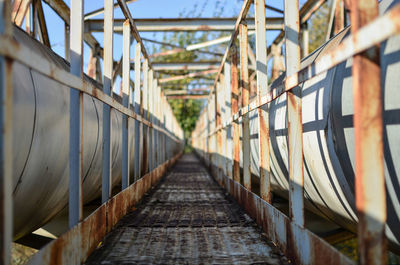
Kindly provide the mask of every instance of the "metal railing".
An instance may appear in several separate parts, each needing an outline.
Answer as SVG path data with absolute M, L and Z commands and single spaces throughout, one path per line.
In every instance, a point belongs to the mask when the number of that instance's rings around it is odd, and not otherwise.
M 72 0 L 69 19 L 64 2 L 61 6 L 53 1 L 47 1 L 69 25 L 71 34 L 69 55 L 71 64 L 70 73 L 57 67 L 37 54 L 29 47 L 24 46 L 12 38 L 11 0 L 0 0 L 0 89 L 1 93 L 0 118 L 1 133 L 0 138 L 0 202 L 0 249 L 1 253 L 0 264 L 10 264 L 10 259 L 12 236 L 12 168 L 12 126 L 13 118 L 12 114 L 13 100 L 12 65 L 14 61 L 22 64 L 51 79 L 70 88 L 70 113 L 69 190 L 69 231 L 46 246 L 33 257 L 31 264 L 81 264 L 97 246 L 104 236 L 116 223 L 143 195 L 162 175 L 168 166 L 176 160 L 183 148 L 183 132 L 174 116 L 171 108 L 156 79 L 147 53 L 125 1 L 117 0 L 126 19 L 123 24 L 122 93 L 122 104 L 113 98 L 112 92 L 113 58 L 113 41 L 114 5 L 113 0 L 105 0 L 104 43 L 104 74 L 103 91 L 84 81 L 82 71 L 84 34 L 83 29 L 84 20 L 83 7 L 83 0 Z M 82 161 L 83 147 L 83 94 L 87 94 L 103 103 L 103 138 L 102 205 L 93 212 L 90 216 L 83 220 L 82 213 L 83 202 L 82 195 L 83 165 Z M 119 111 L 122 115 L 122 191 L 113 197 L 111 193 L 112 160 L 111 153 L 111 111 Z M 130 75 L 131 53 L 130 55 L 131 35 L 136 41 L 135 54 L 134 59 L 135 63 L 134 102 L 130 102 L 131 96 Z M 131 158 L 128 144 L 131 133 L 128 129 L 128 123 L 135 121 L 135 157 Z M 135 184 L 128 183 L 131 170 L 129 166 L 131 159 L 134 159 Z M 180 145 L 179 150 L 167 147 L 167 138 L 174 141 Z M 144 141 L 150 144 L 143 145 Z M 142 164 L 145 169 L 141 169 Z
M 267 70 L 267 53 L 265 27 L 265 0 L 254 0 L 256 33 L 257 97 L 249 103 L 247 40 L 245 18 L 253 1 L 249 0 L 244 2 L 215 80 L 213 92 L 201 114 L 191 138 L 194 148 L 210 167 L 218 182 L 227 189 L 264 229 L 267 233 L 296 264 L 352 264 L 353 262 L 322 240 L 304 228 L 304 195 L 302 109 L 300 85 L 305 81 L 330 69 L 349 58 L 353 57 L 354 119 L 356 146 L 356 175 L 355 188 L 358 217 L 359 258 L 360 264 L 385 264 L 386 260 L 385 226 L 386 222 L 386 199 L 384 173 L 382 130 L 382 98 L 380 86 L 379 43 L 400 32 L 400 5 L 395 6 L 382 16 L 378 18 L 378 2 L 374 0 L 359 0 L 351 1 L 351 35 L 346 38 L 337 47 L 323 55 L 308 66 L 300 70 L 300 53 L 299 30 L 300 20 L 298 0 L 285 0 L 285 34 L 284 32 L 286 67 L 286 77 L 282 84 L 272 87 L 268 87 Z M 289 218 L 271 205 L 271 178 L 268 104 L 286 93 L 287 97 L 289 192 Z M 251 192 L 249 112 L 257 109 L 258 117 L 258 135 L 260 182 L 260 197 Z M 238 79 L 238 69 L 237 48 L 235 42 L 238 37 L 240 45 L 240 87 Z M 240 160 L 240 121 L 242 125 L 242 152 L 243 161 Z M 239 110 L 239 94 L 242 98 L 242 106 Z M 370 215 L 376 219 L 372 226 Z M 243 166 L 242 177 L 240 168 L 242 161 Z M 227 137 L 228 130 L 233 138 Z M 239 183 L 243 177 L 243 186 Z

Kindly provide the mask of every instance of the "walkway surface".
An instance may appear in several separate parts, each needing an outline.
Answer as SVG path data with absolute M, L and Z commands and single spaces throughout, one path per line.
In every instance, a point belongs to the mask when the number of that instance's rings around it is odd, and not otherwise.
M 107 235 L 102 244 L 88 259 L 86 264 L 245 264 L 288 264 L 287 260 L 274 245 L 263 236 L 261 231 L 233 199 L 226 194 L 208 174 L 206 170 L 194 155 L 185 155 L 177 163 L 170 173 L 162 179 L 160 184 L 155 187 L 143 200 L 137 207 L 137 209 L 126 216 L 120 221 L 112 232 Z

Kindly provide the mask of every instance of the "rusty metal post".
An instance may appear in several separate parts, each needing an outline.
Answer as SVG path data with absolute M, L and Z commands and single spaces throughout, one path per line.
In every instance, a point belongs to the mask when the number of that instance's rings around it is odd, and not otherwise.
M 240 75 L 241 73 L 240 85 L 242 100 L 242 107 L 248 107 L 249 103 L 250 88 L 249 84 L 248 61 L 248 48 L 247 29 L 247 25 L 244 21 L 239 26 L 240 50 Z M 248 112 L 242 116 L 242 148 L 243 160 L 243 183 L 247 190 L 251 190 L 251 180 L 250 157 L 250 137 L 249 116 Z
M 220 126 L 221 124 L 222 126 L 223 122 L 227 120 L 226 116 L 225 95 L 224 84 L 225 78 L 223 73 L 220 74 L 220 75 L 218 94 L 218 101 L 220 112 Z M 220 144 L 219 153 L 220 157 L 219 164 L 220 169 L 224 177 L 227 174 L 226 169 L 226 156 L 225 152 L 226 148 L 226 142 L 227 136 L 226 131 L 227 127 L 220 129 Z
M 128 19 L 124 21 L 123 28 L 123 47 L 122 70 L 122 102 L 125 107 L 129 108 L 130 102 L 130 56 L 131 36 L 129 20 Z M 129 184 L 130 169 L 129 140 L 129 117 L 123 114 L 122 121 L 122 189 L 128 188 Z
M 110 96 L 112 95 L 112 85 L 113 63 L 113 21 L 114 19 L 113 0 L 104 0 L 104 11 L 105 9 L 104 18 L 104 66 L 104 76 L 103 87 L 104 93 Z M 103 159 L 102 182 L 102 203 L 107 202 L 111 195 L 112 159 L 111 124 L 111 108 L 108 104 L 103 104 Z
M 96 79 L 96 75 L 97 69 L 96 70 L 97 64 L 97 58 L 95 49 L 91 48 L 90 51 L 89 60 L 88 64 L 87 75 L 93 79 L 97 80 Z
M 65 52 L 65 59 L 66 61 L 70 61 L 70 27 L 66 22 L 64 25 L 64 34 Z M 32 31 L 31 35 L 33 35 L 34 37 L 35 31 L 35 20 L 34 9 L 35 9 L 32 5 Z
M 262 95 L 268 92 L 267 60 L 266 34 L 265 29 L 265 0 L 255 0 L 254 6 L 255 12 L 256 38 L 256 63 L 257 85 L 257 94 L 259 103 Z M 259 143 L 259 158 L 260 180 L 260 190 L 261 198 L 268 202 L 271 202 L 270 183 L 270 174 L 269 127 L 269 119 L 268 104 L 259 108 L 258 109 L 259 135 L 258 139 Z
M 308 56 L 309 52 L 309 36 L 308 23 L 306 22 L 301 25 L 301 57 L 303 58 L 307 56 Z
M 148 66 L 148 59 L 144 59 L 143 66 L 143 88 L 141 98 L 140 113 L 143 118 L 146 119 L 147 113 L 147 102 L 148 94 L 149 80 L 148 75 L 149 77 Z M 147 130 L 147 126 L 146 126 L 142 123 L 140 123 L 141 129 L 141 137 L 140 141 L 141 143 L 140 147 L 141 153 L 141 160 L 142 158 L 141 166 L 140 177 L 144 176 L 146 172 L 147 168 L 147 134 L 148 134 Z
M 136 114 L 140 115 L 141 103 L 141 44 L 137 43 L 135 47 L 135 67 L 134 71 L 135 75 L 134 100 L 134 108 Z M 141 127 L 142 123 L 135 119 L 135 141 L 134 146 L 135 150 L 134 155 L 134 182 L 140 178 L 141 162 L 141 147 L 140 149 L 142 135 L 142 131 Z
M 336 4 L 334 18 L 334 35 L 338 34 L 343 29 L 345 25 L 344 24 L 345 19 L 344 2 L 343 0 L 336 0 Z
M 293 222 L 300 226 L 304 226 L 304 196 L 303 155 L 302 119 L 301 96 L 301 87 L 297 86 L 287 93 L 287 118 L 288 122 L 289 176 L 289 215 Z M 285 0 L 285 26 L 286 76 L 291 76 L 300 70 L 300 56 L 299 33 L 299 5 L 298 0 Z
M 231 67 L 229 62 L 225 62 L 224 69 L 224 91 L 225 113 L 225 120 L 229 120 L 231 118 L 232 114 L 232 109 L 231 111 L 232 106 L 231 99 L 232 101 L 231 94 Z M 226 144 L 225 148 L 226 164 L 226 168 L 227 176 L 232 179 L 233 178 L 232 169 L 233 164 L 232 163 L 232 125 L 228 125 L 226 128 Z
M 13 99 L 12 72 L 12 61 L 0 55 L 0 133 L 0 217 L 0 249 L 1 253 L 0 264 L 6 265 L 11 264 L 11 249 L 13 225 L 12 189 L 13 153 L 12 147 L 13 139 L 13 135 L 12 131 L 13 127 Z M 0 15 L 0 35 L 11 37 L 12 33 L 11 16 L 11 4 L 9 0 L 0 0 L 0 9 L 2 12 Z
M 25 18 L 26 30 L 26 32 L 30 35 L 32 31 L 31 32 L 32 28 L 31 13 L 31 4 L 29 5 L 28 6 Z
M 353 71 L 354 117 L 355 143 L 356 166 L 355 181 L 356 206 L 358 211 L 359 224 L 358 229 L 359 254 L 360 264 L 386 264 L 386 240 L 385 236 L 386 214 L 386 198 L 384 172 L 384 163 L 383 142 L 382 95 L 380 71 L 380 51 L 377 45 L 364 52 L 353 57 Z M 356 33 L 359 29 L 378 16 L 378 3 L 374 0 L 355 0 L 351 2 L 351 16 L 352 33 Z
M 220 82 L 218 81 L 215 88 L 214 99 L 215 119 L 215 128 L 217 128 L 221 123 L 221 107 L 220 102 L 222 97 L 221 90 Z M 215 151 L 215 163 L 218 169 L 218 174 L 220 173 L 221 167 L 221 163 L 222 137 L 222 130 L 218 130 L 214 136 L 216 140 Z
M 79 223 L 82 219 L 82 188 L 83 166 L 83 93 L 78 90 L 71 88 L 70 91 L 70 128 L 69 151 L 69 227 L 71 228 Z M 71 41 L 70 45 L 71 49 L 70 55 L 71 63 L 70 72 L 78 77 L 82 77 L 83 73 L 83 24 L 83 0 L 78 0 L 76 1 L 72 1 L 70 14 L 71 18 L 71 33 L 74 37 Z
M 239 99 L 238 76 L 238 72 L 237 65 L 238 61 L 237 54 L 237 48 L 235 44 L 233 44 L 230 49 L 231 63 L 231 86 L 232 96 L 231 94 L 232 110 L 233 114 L 237 114 L 239 109 L 238 104 Z M 233 178 L 235 182 L 240 182 L 240 157 L 239 140 L 240 142 L 239 133 L 239 121 L 237 120 L 232 123 L 232 130 L 233 152 Z
M 283 61 L 281 53 L 281 45 L 272 44 L 271 47 L 271 52 L 273 60 L 272 69 L 271 82 L 278 78 L 284 68 Z

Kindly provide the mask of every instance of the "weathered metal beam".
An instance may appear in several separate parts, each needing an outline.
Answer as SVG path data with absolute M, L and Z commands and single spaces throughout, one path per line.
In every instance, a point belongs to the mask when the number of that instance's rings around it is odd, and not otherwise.
M 307 21 L 311 16 L 315 12 L 322 6 L 322 4 L 326 2 L 328 0 L 308 0 L 302 7 L 300 10 L 300 23 L 303 24 L 307 22 Z M 272 45 L 276 45 L 280 47 L 283 42 L 284 38 L 284 31 L 281 31 L 281 32 L 275 39 L 269 47 L 268 46 L 267 54 L 270 54 Z
M 248 106 L 249 102 L 250 94 L 249 75 L 248 70 L 248 46 L 247 29 L 247 25 L 243 21 L 239 26 L 239 32 L 240 54 L 240 88 L 242 99 L 242 106 L 244 107 Z M 243 167 L 243 183 L 246 189 L 251 190 L 251 179 L 250 156 L 250 137 L 249 116 L 249 112 L 242 116 L 242 145 Z
M 191 71 L 196 70 L 206 70 L 217 69 L 219 65 L 219 62 L 215 61 L 208 61 L 210 62 L 204 61 L 206 62 L 189 62 L 177 63 L 173 62 L 161 63 L 153 63 L 152 66 L 154 71 L 164 71 L 183 70 L 187 70 Z M 134 66 L 135 65 L 130 66 L 133 68 Z
M 307 22 L 301 25 L 301 58 L 308 56 L 309 52 L 309 35 L 308 24 Z
M 185 47 L 183 47 L 169 43 L 159 41 L 145 38 L 142 38 L 143 41 L 146 41 L 158 44 L 165 46 L 176 48 L 177 49 L 173 49 L 174 53 L 171 54 L 174 54 L 187 51 Z M 215 52 L 200 50 L 193 50 L 196 52 L 200 53 L 209 54 L 217 56 L 223 56 L 223 54 Z M 155 57 L 157 55 L 155 54 L 153 54 L 149 56 L 151 57 Z M 157 54 L 161 54 L 162 53 L 157 53 Z
M 11 264 L 11 248 L 13 229 L 13 198 L 12 194 L 13 186 L 13 109 L 12 61 L 0 55 L 0 264 Z M 11 2 L 8 0 L 0 0 L 0 9 L 2 12 L 0 16 L 0 35 L 11 38 L 12 34 L 11 17 Z
M 219 70 L 217 69 L 213 69 L 204 71 L 196 72 L 195 72 L 184 75 L 174 76 L 166 78 L 161 79 L 159 80 L 160 84 L 173 81 L 181 80 L 183 79 L 197 77 L 212 74 L 216 73 Z
M 232 114 L 232 100 L 231 77 L 231 65 L 229 62 L 225 62 L 224 69 L 224 92 L 225 112 L 225 116 L 224 121 L 229 120 Z M 232 127 L 227 127 L 226 130 L 226 143 L 225 148 L 226 166 L 225 164 L 226 169 L 226 173 L 232 180 L 233 176 L 232 169 L 233 165 L 232 160 L 233 162 L 232 141 Z
M 30 35 L 32 34 L 32 18 L 31 11 L 32 9 L 30 5 L 29 4 L 25 17 L 26 32 Z
M 27 12 L 32 1 L 33 0 L 15 0 L 13 3 L 13 5 L 11 15 L 12 20 L 17 26 L 21 27 L 22 24 L 25 18 Z
M 198 95 L 194 94 L 191 95 L 189 94 L 185 95 L 166 95 L 167 99 L 207 99 L 209 95 L 209 94 Z
M 235 29 L 236 18 L 163 18 L 161 19 L 135 19 L 135 23 L 138 31 L 143 32 L 177 31 L 231 31 Z M 85 21 L 85 30 L 88 32 L 101 32 L 103 29 L 103 19 L 91 19 Z M 266 18 L 266 30 L 283 30 L 283 18 L 275 17 L 275 18 Z M 114 32 L 122 32 L 122 26 L 123 20 L 119 19 L 115 19 Z M 246 20 L 249 30 L 254 30 L 255 27 L 254 22 L 254 18 L 249 18 Z
M 239 109 L 239 93 L 238 74 L 237 63 L 238 65 L 237 51 L 236 44 L 232 44 L 230 49 L 231 63 L 231 100 L 232 106 L 231 108 L 233 113 L 237 113 Z M 232 131 L 233 153 L 233 178 L 236 182 L 240 182 L 240 157 L 239 140 L 240 142 L 239 133 L 239 126 L 238 121 L 232 122 Z
M 269 117 L 268 106 L 258 108 L 259 136 L 258 138 L 259 150 L 259 159 L 260 181 L 260 190 L 261 198 L 268 202 L 271 202 L 271 195 L 270 188 L 271 190 L 270 163 L 269 138 Z M 264 25 L 265 10 L 263 6 L 265 5 L 265 0 L 255 0 L 254 5 L 256 25 L 256 64 L 257 86 L 257 95 L 259 102 L 262 94 L 269 91 L 267 71 L 267 61 L 266 34 L 263 29 Z
M 354 113 L 355 148 L 356 167 L 355 174 L 355 186 L 356 204 L 358 215 L 358 236 L 360 264 L 387 264 L 385 229 L 387 216 L 384 166 L 383 135 L 383 113 L 380 60 L 380 50 L 378 45 L 370 47 L 366 52 L 354 55 L 352 71 L 353 75 Z M 374 0 L 353 0 L 351 4 L 351 30 L 353 34 L 371 21 L 379 16 L 378 2 Z
M 135 56 L 134 58 L 135 62 L 134 75 L 135 73 L 134 92 L 134 109 L 136 114 L 140 115 L 140 111 L 142 104 L 141 81 L 141 44 L 137 43 L 135 47 Z M 135 120 L 135 142 L 134 146 L 135 150 L 134 163 L 134 175 L 135 181 L 139 179 L 140 175 L 141 169 L 142 149 L 141 149 L 143 133 L 142 124 Z M 144 77 L 144 71 L 143 74 Z
M 149 77 L 148 59 L 145 58 L 143 64 L 143 87 L 141 95 L 141 99 L 140 112 L 142 116 L 143 117 L 147 119 L 147 112 L 148 108 L 147 103 L 148 99 Z M 140 146 L 142 151 L 141 156 L 141 169 L 140 176 L 141 176 L 145 175 L 147 168 L 147 158 L 148 160 L 147 143 L 148 143 L 147 138 L 148 132 L 146 127 L 142 125 L 141 128 L 142 129 L 141 134 L 141 144 Z
M 131 92 L 130 83 L 130 50 L 131 42 L 130 27 L 129 20 L 125 20 L 123 27 L 123 44 L 122 67 L 122 102 L 125 107 L 129 108 L 130 104 L 130 96 Z M 129 139 L 129 117 L 125 115 L 122 115 L 122 178 L 122 190 L 127 188 L 129 185 L 130 168 Z
M 104 13 L 104 8 L 101 8 L 94 10 L 84 15 L 84 20 L 86 20 L 99 15 Z M 138 0 L 126 0 L 124 1 L 128 4 L 136 1 Z M 119 4 L 117 3 L 115 3 L 114 6 L 114 8 L 119 8 Z
M 301 87 L 297 86 L 287 93 L 287 114 L 288 134 L 289 186 L 289 216 L 293 222 L 301 227 L 304 227 L 304 196 L 303 155 L 302 119 L 301 106 Z M 286 72 L 287 76 L 291 76 L 300 70 L 300 65 L 299 20 L 299 4 L 298 0 L 285 0 L 285 30 Z
M 45 20 L 44 13 L 41 1 L 37 1 L 36 3 L 37 7 L 37 12 L 39 27 L 40 27 L 41 39 L 43 40 L 43 44 L 48 47 L 51 48 L 47 27 Z
M 71 228 L 78 224 L 82 219 L 82 212 L 83 200 L 82 196 L 83 168 L 83 93 L 80 91 L 70 87 L 70 123 L 69 156 L 69 227 Z M 75 37 L 70 39 L 71 59 L 71 65 L 70 72 L 80 78 L 84 77 L 83 76 L 83 8 L 84 4 L 83 0 L 79 0 L 71 2 L 71 34 Z
M 207 88 L 203 89 L 193 89 L 187 90 L 189 89 L 179 90 L 164 90 L 164 94 L 167 96 L 174 95 L 183 95 L 188 94 L 192 95 L 193 93 L 194 95 L 199 94 L 195 92 L 203 92 L 200 94 L 208 94 L 209 91 L 211 91 Z
M 334 18 L 334 35 L 338 34 L 341 30 L 343 30 L 345 26 L 344 24 L 345 18 L 344 1 L 342 0 L 337 0 L 336 3 L 335 13 Z
M 229 35 L 227 36 L 221 37 L 216 39 L 200 43 L 189 45 L 186 48 L 186 50 L 190 51 L 195 50 L 202 48 L 211 46 L 222 43 L 229 42 L 231 38 L 231 36 Z M 255 34 L 255 31 L 250 31 L 249 30 L 248 35 L 252 35 Z
M 70 24 L 70 10 L 69 8 L 63 0 L 42 0 L 52 8 L 54 12 L 56 12 L 65 23 L 68 27 Z M 100 45 L 97 41 L 93 36 L 92 34 L 88 33 L 84 33 L 84 40 L 91 48 L 96 49 L 96 47 L 100 47 L 100 56 L 103 56 L 103 50 L 100 46 Z M 68 60 L 68 57 L 65 58 Z
M 214 83 L 214 87 L 215 87 L 220 74 L 222 73 L 223 67 L 227 59 L 230 49 L 230 48 L 234 43 L 238 34 L 239 26 L 242 21 L 245 20 L 249 9 L 252 3 L 252 0 L 245 0 L 243 4 L 237 19 L 235 23 L 235 26 L 231 36 L 231 38 L 226 49 L 216 77 Z
M 113 0 L 104 0 L 105 15 L 104 24 L 104 71 L 103 90 L 106 95 L 111 95 L 112 91 L 113 56 L 113 27 L 114 13 Z M 111 126 L 111 108 L 108 104 L 103 104 L 103 139 L 102 143 L 103 147 L 103 160 L 102 183 L 102 203 L 107 202 L 111 196 L 112 158 Z

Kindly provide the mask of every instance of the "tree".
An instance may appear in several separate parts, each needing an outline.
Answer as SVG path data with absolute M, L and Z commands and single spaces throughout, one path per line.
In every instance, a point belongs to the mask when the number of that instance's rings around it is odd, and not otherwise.
M 319 9 L 311 18 L 310 20 L 311 24 L 310 29 L 311 34 L 310 35 L 309 52 L 313 52 L 323 44 L 325 43 L 325 40 L 328 29 L 329 17 L 329 4 L 327 4 L 331 1 L 326 1 Z
M 204 104 L 204 100 L 195 99 L 171 99 L 169 102 L 177 119 L 185 134 L 186 138 L 190 137 L 191 133 L 195 126 L 198 117 Z M 180 47 L 185 47 L 191 44 L 203 42 L 217 38 L 227 34 L 222 32 L 217 33 L 213 32 L 176 32 L 172 33 L 164 33 L 162 40 L 164 42 L 173 44 Z M 215 55 L 200 53 L 192 51 L 185 51 L 177 53 L 153 58 L 153 62 L 182 62 L 203 61 L 216 60 Z M 214 80 L 215 75 L 210 75 L 203 78 L 187 78 L 180 80 L 172 81 L 167 83 L 169 90 L 178 90 L 187 88 L 189 90 L 193 87 L 203 85 L 208 80 Z M 206 0 L 200 8 L 196 2 L 191 11 L 182 10 L 180 17 L 200 17 L 205 9 L 210 4 L 208 0 Z M 214 12 L 213 16 L 218 17 L 222 14 L 224 5 L 228 0 L 222 1 L 211 1 L 215 6 L 211 8 Z M 181 75 L 188 74 L 188 71 L 183 70 L 181 71 L 168 71 L 158 72 L 158 78 L 160 79 L 174 75 Z M 201 50 L 218 53 L 223 53 L 225 48 L 220 46 L 210 46 Z M 153 54 L 171 50 L 171 48 L 166 46 L 153 46 Z M 217 61 L 221 58 L 217 56 Z

